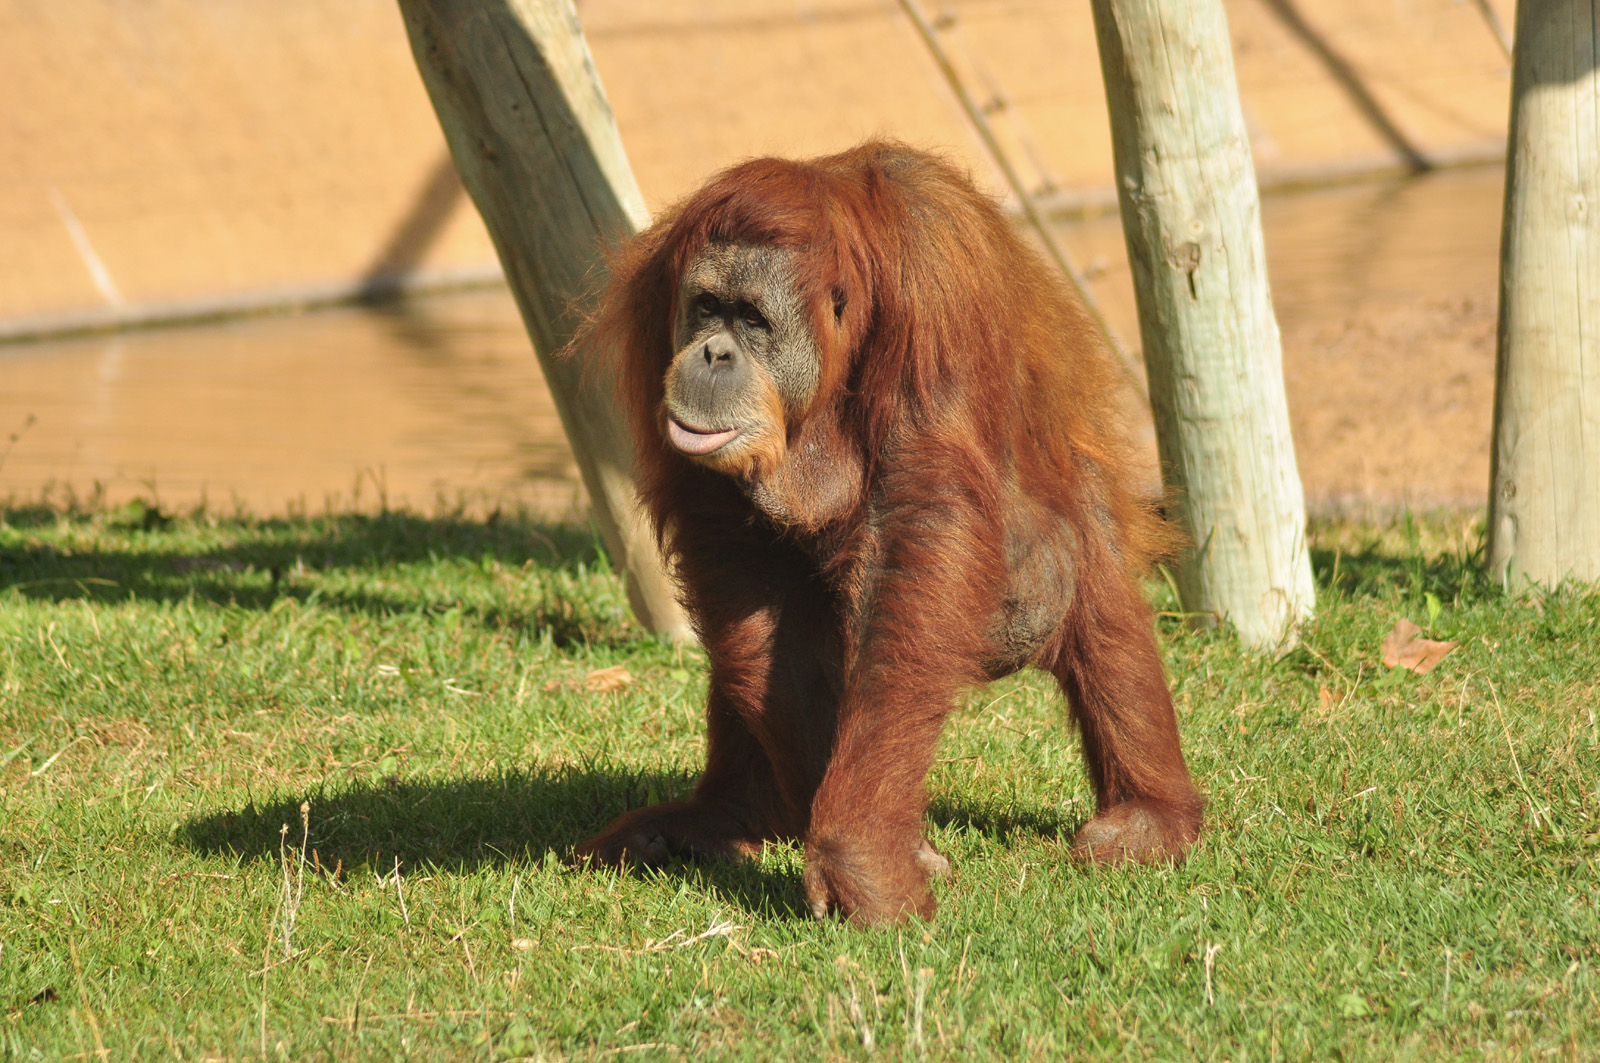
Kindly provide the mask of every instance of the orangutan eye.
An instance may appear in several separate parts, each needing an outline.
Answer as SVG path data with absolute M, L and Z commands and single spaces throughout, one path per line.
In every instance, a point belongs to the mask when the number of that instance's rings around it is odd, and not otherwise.
M 722 304 L 716 296 L 708 292 L 702 292 L 694 298 L 693 305 L 695 314 L 702 318 L 717 316 L 720 312 Z
M 740 306 L 740 316 L 744 323 L 753 328 L 770 331 L 770 323 L 753 304 L 743 303 Z

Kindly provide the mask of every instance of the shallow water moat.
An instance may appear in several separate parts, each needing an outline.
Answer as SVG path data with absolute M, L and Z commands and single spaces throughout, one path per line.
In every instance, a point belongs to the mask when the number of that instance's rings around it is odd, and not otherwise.
M 106 503 L 152 498 L 170 512 L 196 506 L 270 514 L 294 509 L 465 506 L 470 512 L 517 504 L 556 516 L 582 504 L 576 469 L 510 295 L 500 289 L 420 298 L 385 308 L 355 308 L 0 347 L 0 497 L 20 501 L 102 494 Z M 1262 203 L 1271 282 L 1283 337 L 1286 380 L 1301 472 L 1312 507 L 1480 504 L 1487 485 L 1493 382 L 1496 277 L 1502 172 L 1492 167 L 1267 195 Z M 1138 347 L 1136 315 L 1118 220 L 1114 215 L 1062 223 L 1058 235 L 1092 280 L 1093 294 L 1126 344 Z

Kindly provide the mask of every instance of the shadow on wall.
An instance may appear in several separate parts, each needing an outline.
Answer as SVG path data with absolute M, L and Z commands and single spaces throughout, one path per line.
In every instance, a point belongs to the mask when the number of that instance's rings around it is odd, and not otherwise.
M 412 206 L 380 251 L 362 272 L 358 301 L 369 304 L 390 300 L 403 290 L 408 279 L 417 269 L 429 248 L 438 238 L 458 207 L 464 191 L 450 155 L 447 151 L 429 171 Z
M 1264 5 L 1319 59 L 1359 112 L 1379 135 L 1402 159 L 1411 172 L 1420 173 L 1433 169 L 1433 164 L 1395 123 L 1372 94 L 1351 64 L 1331 46 L 1316 29 L 1309 24 L 1291 0 L 1263 0 Z

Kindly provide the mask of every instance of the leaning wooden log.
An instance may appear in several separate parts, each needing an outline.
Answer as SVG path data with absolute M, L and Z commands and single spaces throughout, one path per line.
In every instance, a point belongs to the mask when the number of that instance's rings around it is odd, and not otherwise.
M 1600 7 L 1592 0 L 1520 0 L 1514 40 L 1512 101 L 1503 228 L 1488 561 L 1490 572 L 1512 590 L 1529 582 L 1552 588 L 1564 580 L 1600 581 Z
M 399 0 L 413 52 L 459 173 L 490 233 L 578 463 L 606 547 L 623 572 L 632 608 L 645 628 L 679 639 L 692 634 L 632 493 L 630 434 L 602 381 L 583 381 L 583 358 L 556 358 L 580 325 L 587 298 L 603 287 L 603 250 L 648 225 L 648 216 L 571 0 Z
M 1257 189 L 1236 84 L 1222 0 L 1199 0 L 1177 5 L 1160 0 L 1096 0 L 1092 3 L 1110 112 L 1120 205 L 1135 285 L 1150 395 L 1164 471 L 1180 523 L 1194 545 L 1175 571 L 1184 610 L 1230 621 L 1245 644 L 1258 650 L 1283 646 L 1314 606 L 1314 586 L 1305 537 L 1304 504 L 1287 411 L 1279 336 L 1268 289 Z

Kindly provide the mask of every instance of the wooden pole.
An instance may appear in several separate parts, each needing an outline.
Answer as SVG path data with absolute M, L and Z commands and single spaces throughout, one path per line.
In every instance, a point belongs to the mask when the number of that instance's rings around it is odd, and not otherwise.
M 582 381 L 585 358 L 558 359 L 603 277 L 603 248 L 638 232 L 649 220 L 571 0 L 399 0 L 411 46 L 458 171 L 490 233 L 576 457 L 606 548 L 622 569 L 633 610 L 645 628 L 676 638 L 693 637 L 649 532 L 640 519 L 632 487 L 630 434 L 602 381 Z
M 1185 610 L 1229 620 L 1247 646 L 1263 651 L 1286 645 L 1314 605 L 1314 587 L 1305 538 L 1304 504 L 1287 411 L 1279 336 L 1268 288 L 1252 158 L 1239 102 L 1222 0 L 1092 0 L 1110 113 L 1120 205 L 1136 291 L 1149 388 L 1165 478 L 1174 493 L 1178 519 L 1194 545 L 1175 573 Z
M 1569 578 L 1587 582 L 1600 581 L 1600 72 L 1600 9 L 1593 0 L 1519 0 L 1514 40 L 1513 79 L 1503 231 L 1488 559 L 1491 573 L 1513 590 L 1525 580 L 1550 588 Z

